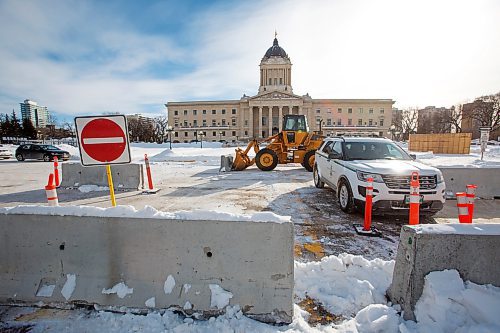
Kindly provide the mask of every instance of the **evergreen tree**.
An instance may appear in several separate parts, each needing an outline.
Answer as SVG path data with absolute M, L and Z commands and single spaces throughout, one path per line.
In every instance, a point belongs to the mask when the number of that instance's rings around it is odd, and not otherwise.
M 0 125 L 0 130 L 2 137 L 6 137 L 10 136 L 11 130 L 11 125 L 9 117 L 6 113 L 2 118 Z
M 28 139 L 36 139 L 37 137 L 37 132 L 35 128 L 32 123 L 32 122 L 29 118 L 25 118 L 22 123 L 22 129 L 21 133 L 22 137 L 24 137 Z
M 8 136 L 19 137 L 21 136 L 21 126 L 17 117 L 14 110 L 12 112 L 10 123 L 10 135 Z

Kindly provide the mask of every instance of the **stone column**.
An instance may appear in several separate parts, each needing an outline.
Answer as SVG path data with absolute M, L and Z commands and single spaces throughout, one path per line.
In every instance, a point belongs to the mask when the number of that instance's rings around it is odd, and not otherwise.
M 258 107 L 259 112 L 258 119 L 258 132 L 256 136 L 254 137 L 258 138 L 261 138 L 262 136 L 262 111 L 263 107 L 261 106 Z
M 279 106 L 279 115 L 278 124 L 279 132 L 283 131 L 282 130 L 283 116 L 282 110 L 283 112 L 283 107 L 281 106 Z
M 269 129 L 268 136 L 271 136 L 272 134 L 273 123 L 272 119 L 273 111 L 273 106 L 269 106 Z
M 249 109 L 249 116 L 248 127 L 249 125 L 248 134 L 249 138 L 253 138 L 255 137 L 254 132 L 253 115 L 253 107 L 250 106 Z

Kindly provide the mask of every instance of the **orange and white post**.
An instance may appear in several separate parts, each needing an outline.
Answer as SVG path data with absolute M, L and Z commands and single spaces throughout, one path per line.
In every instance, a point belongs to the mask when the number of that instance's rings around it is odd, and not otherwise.
M 54 156 L 54 171 L 55 181 L 55 185 L 57 188 L 60 184 L 59 172 L 58 167 L 58 160 L 57 156 Z
M 477 187 L 476 185 L 470 184 L 466 186 L 466 194 L 468 209 L 468 220 L 467 218 L 468 223 L 472 223 L 473 219 L 474 206 L 475 194 Z
M 365 207 L 364 224 L 363 231 L 370 231 L 371 229 L 372 213 L 372 207 L 373 185 L 373 178 L 368 178 L 367 181 L 368 183 L 366 187 L 365 203 Z
M 460 192 L 456 193 L 457 202 L 458 214 L 458 218 L 460 223 L 470 223 L 469 220 L 469 213 L 467 200 L 466 193 L 464 192 Z
M 153 184 L 150 167 L 149 160 L 147 156 L 147 154 L 145 154 L 144 157 L 146 168 L 147 173 L 148 183 L 149 190 L 153 190 Z
M 410 183 L 409 216 L 409 225 L 419 225 L 419 208 L 420 204 L 419 183 L 419 176 L 418 172 L 412 172 Z
M 51 173 L 49 176 L 48 183 L 45 187 L 48 205 L 51 206 L 59 206 L 57 194 L 56 187 L 54 184 L 54 175 Z

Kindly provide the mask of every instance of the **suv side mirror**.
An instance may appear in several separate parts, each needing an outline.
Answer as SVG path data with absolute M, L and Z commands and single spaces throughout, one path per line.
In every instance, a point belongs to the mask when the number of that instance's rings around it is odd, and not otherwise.
M 416 154 L 409 154 L 410 157 L 414 160 L 416 160 Z
M 342 158 L 342 154 L 341 153 L 333 152 L 329 154 L 328 153 L 328 157 L 329 161 L 331 159 L 340 159 Z

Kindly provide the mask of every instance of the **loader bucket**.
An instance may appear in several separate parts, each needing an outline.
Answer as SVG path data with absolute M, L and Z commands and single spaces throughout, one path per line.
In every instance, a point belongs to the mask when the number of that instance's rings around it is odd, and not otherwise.
M 254 163 L 254 159 L 250 159 L 248 155 L 241 148 L 237 148 L 235 151 L 236 153 L 234 161 L 232 165 L 232 170 L 239 171 L 241 171 L 252 165 Z

